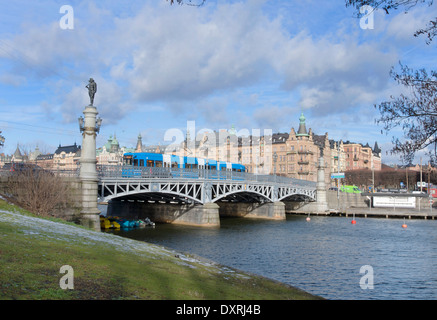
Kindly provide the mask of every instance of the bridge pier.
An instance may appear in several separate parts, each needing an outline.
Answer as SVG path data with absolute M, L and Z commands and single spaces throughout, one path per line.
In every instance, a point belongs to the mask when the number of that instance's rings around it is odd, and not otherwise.
M 264 219 L 278 220 L 282 220 L 286 219 L 285 212 L 285 203 L 278 201 L 271 203 L 262 203 L 230 202 L 217 202 L 220 208 L 219 212 L 220 216 L 235 217 L 242 217 Z
M 160 203 L 150 203 L 142 201 L 121 201 L 113 200 L 109 202 L 107 214 L 109 216 L 116 216 L 133 219 L 143 219 L 148 218 L 157 223 L 167 223 L 205 227 L 216 227 L 220 226 L 219 207 L 216 203 L 207 203 L 203 205 L 199 204 L 182 204 Z
M 124 201 L 111 200 L 108 205 L 107 215 L 122 217 L 129 219 L 143 219 L 148 218 L 157 223 L 167 223 L 205 227 L 220 227 L 220 217 L 240 217 L 275 220 L 285 220 L 285 204 L 279 201 L 271 203 L 222 202 L 201 204 L 182 204 L 160 203 L 150 203 L 142 201 L 134 201 L 122 200 Z
M 219 206 L 215 203 L 207 203 L 203 205 L 195 205 L 190 208 L 176 219 L 172 223 L 177 224 L 191 225 L 205 227 L 219 227 L 220 225 L 219 210 Z

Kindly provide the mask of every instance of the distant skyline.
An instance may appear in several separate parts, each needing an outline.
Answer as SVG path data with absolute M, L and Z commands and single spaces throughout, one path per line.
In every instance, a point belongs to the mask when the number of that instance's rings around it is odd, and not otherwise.
M 121 146 L 135 147 L 139 132 L 145 145 L 172 142 L 163 140 L 165 133 L 173 128 L 186 132 L 187 121 L 195 121 L 197 129 L 207 128 L 212 130 L 229 129 L 234 125 L 236 130 L 270 129 L 274 132 L 289 132 L 291 127 L 298 129 L 300 112 L 305 114 L 307 128 L 319 135 L 328 134 L 330 139 L 373 145 L 377 141 L 382 150 L 382 163 L 399 163 L 398 157 L 385 154 L 391 147 L 392 136 L 401 134 L 402 130 L 381 134 L 382 127 L 374 123 L 379 114 L 374 105 L 398 95 L 402 89 L 389 76 L 390 69 L 402 63 L 414 68 L 431 68 L 437 65 L 434 42 L 427 46 L 424 38 L 413 36 L 414 32 L 436 15 L 425 6 L 414 7 L 406 14 L 401 11 L 388 15 L 379 11 L 374 12 L 373 29 L 363 29 L 353 9 L 345 7 L 345 1 L 303 1 L 232 0 L 208 1 L 201 7 L 170 5 L 166 0 L 134 1 L 129 0 L 72 1 L 64 8 L 65 2 L 54 0 L 29 1 L 17 0 L 12 2 L 0 0 L 0 129 L 6 140 L 0 153 L 13 154 L 18 143 L 29 148 L 38 145 L 43 151 L 54 152 L 58 145 L 82 144 L 82 140 L 77 121 L 89 99 L 85 86 L 91 77 L 96 80 L 98 87 L 94 104 L 103 120 L 96 146 L 101 146 L 115 133 Z

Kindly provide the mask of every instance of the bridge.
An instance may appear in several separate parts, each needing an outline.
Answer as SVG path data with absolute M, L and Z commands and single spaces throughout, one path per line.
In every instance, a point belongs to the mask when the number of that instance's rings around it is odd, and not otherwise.
M 96 157 L 96 139 L 103 119 L 97 119 L 97 108 L 93 105 L 94 93 L 90 104 L 83 110 L 84 117 L 79 117 L 79 128 L 83 138 L 82 143 L 79 178 L 81 186 L 81 224 L 100 231 L 98 203 L 108 203 L 108 215 L 119 215 L 123 213 L 140 218 L 148 216 L 158 221 L 204 226 L 216 226 L 220 224 L 219 215 L 236 215 L 274 219 L 285 219 L 285 205 L 283 201 L 287 199 L 296 199 L 312 201 L 316 210 L 322 211 L 327 209 L 323 153 L 322 148 L 320 153 L 317 176 L 317 183 L 280 177 L 223 171 L 192 170 L 167 168 L 153 168 L 147 167 L 139 169 L 121 167 L 98 167 Z
M 205 169 L 169 168 L 115 166 L 97 166 L 98 179 L 98 198 L 101 203 L 109 203 L 108 214 L 118 215 L 121 211 L 137 218 L 148 216 L 156 221 L 207 226 L 212 225 L 219 225 L 219 216 L 228 215 L 234 215 L 275 219 L 285 219 L 285 206 L 282 201 L 316 201 L 316 183 L 308 181 L 271 175 L 252 174 L 244 172 L 209 170 Z

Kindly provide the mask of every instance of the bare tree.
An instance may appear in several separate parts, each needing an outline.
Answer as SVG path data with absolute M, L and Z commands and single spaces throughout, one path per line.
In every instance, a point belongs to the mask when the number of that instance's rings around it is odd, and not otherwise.
M 389 131 L 397 126 L 403 128 L 405 140 L 402 141 L 398 138 L 393 137 L 393 142 L 394 146 L 391 152 L 401 154 L 405 163 L 411 163 L 414 157 L 415 151 L 428 149 L 429 146 L 434 146 L 434 150 L 426 152 L 434 164 L 437 159 L 437 152 L 436 148 L 437 142 L 437 71 L 431 71 L 429 75 L 425 69 L 414 70 L 402 65 L 400 72 L 395 72 L 393 68 L 390 75 L 401 85 L 409 89 L 409 95 L 402 94 L 398 97 L 391 96 L 391 101 L 382 102 L 378 106 L 374 106 L 379 110 L 381 117 L 375 121 L 384 126 L 384 130 Z
M 9 177 L 7 185 L 8 198 L 27 210 L 38 215 L 45 216 L 57 216 L 55 211 L 65 209 L 70 201 L 69 185 L 59 176 L 45 170 L 35 168 L 31 166 L 25 165 L 20 170 L 16 171 Z
M 391 150 L 392 154 L 400 154 L 404 163 L 411 163 L 416 152 L 420 150 L 427 150 L 432 163 L 436 163 L 437 157 L 437 117 L 437 71 L 433 70 L 427 72 L 424 68 L 416 70 L 411 69 L 400 63 L 400 71 L 393 68 L 390 73 L 391 77 L 400 85 L 405 86 L 407 94 L 402 94 L 398 97 L 391 96 L 391 101 L 383 102 L 375 106 L 380 112 L 381 117 L 375 121 L 379 124 L 383 124 L 383 128 L 387 132 L 396 127 L 402 127 L 404 134 L 404 139 L 402 142 L 399 138 L 393 137 L 393 142 L 394 146 Z M 360 17 L 359 8 L 364 5 L 369 5 L 376 9 L 382 9 L 388 14 L 395 10 L 403 9 L 406 13 L 413 7 L 417 5 L 426 5 L 430 7 L 434 4 L 434 0 L 346 0 L 346 6 L 353 6 L 358 10 L 356 15 Z M 427 44 L 429 44 L 437 34 L 437 18 L 428 22 L 427 26 L 414 32 L 414 36 L 427 35 Z M 429 151 L 430 145 L 434 145 L 434 151 Z
M 386 14 L 403 8 L 406 13 L 413 7 L 419 4 L 424 4 L 430 7 L 434 4 L 434 0 L 346 0 L 346 7 L 355 7 L 357 10 L 357 17 L 361 16 L 360 9 L 363 5 L 368 5 L 375 9 L 380 9 L 384 10 Z M 428 39 L 427 40 L 428 45 L 437 34 L 437 17 L 433 20 L 429 21 L 427 25 L 422 29 L 417 30 L 414 34 L 414 36 L 426 35 Z

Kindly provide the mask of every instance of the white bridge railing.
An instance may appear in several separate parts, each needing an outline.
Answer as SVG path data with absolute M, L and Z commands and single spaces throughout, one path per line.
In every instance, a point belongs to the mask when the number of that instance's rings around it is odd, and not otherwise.
M 221 171 L 207 169 L 203 169 L 158 167 L 145 167 L 98 165 L 97 168 L 98 175 L 100 179 L 191 179 L 214 180 L 227 180 L 252 182 L 273 183 L 291 185 L 309 188 L 316 188 L 316 182 L 309 181 L 273 175 L 265 175 L 242 172 L 229 171 L 225 170 Z
M 100 180 L 105 179 L 174 179 L 213 180 L 227 180 L 243 182 L 253 182 L 278 184 L 308 188 L 316 188 L 316 182 L 309 181 L 273 175 L 257 174 L 224 170 L 220 171 L 211 169 L 195 168 L 181 168 L 159 167 L 140 167 L 113 165 L 97 165 L 97 172 Z M 37 167 L 25 167 L 8 170 L 0 168 L 0 176 L 6 176 L 21 172 L 34 171 L 42 170 L 51 172 L 57 175 L 67 177 L 78 177 L 80 172 L 79 168 L 70 170 L 56 169 L 45 169 Z

